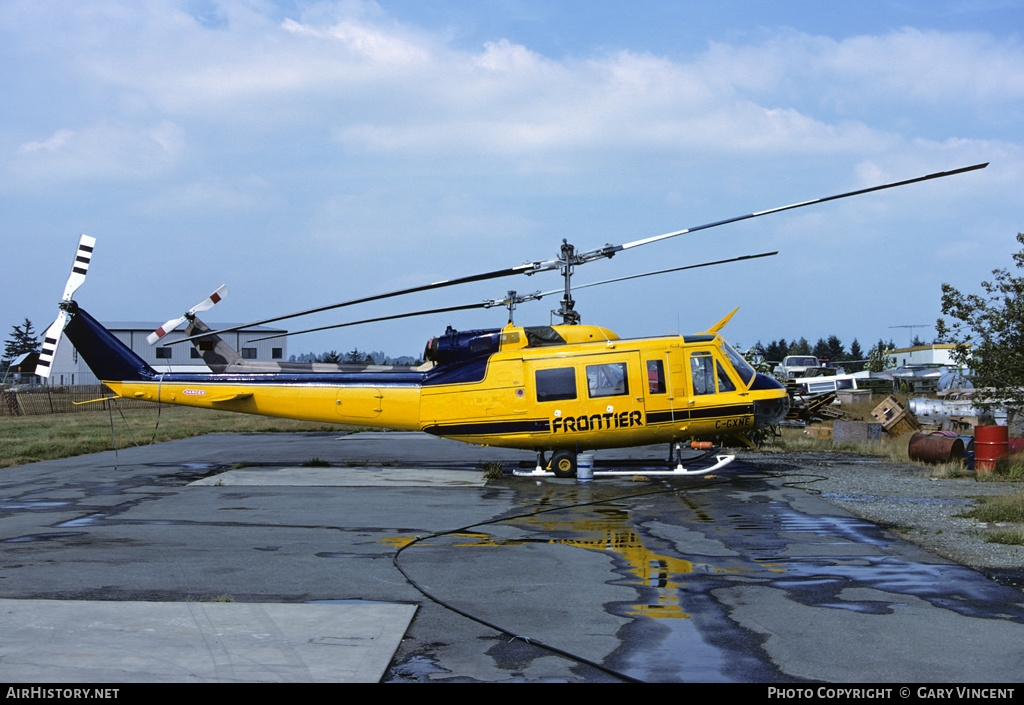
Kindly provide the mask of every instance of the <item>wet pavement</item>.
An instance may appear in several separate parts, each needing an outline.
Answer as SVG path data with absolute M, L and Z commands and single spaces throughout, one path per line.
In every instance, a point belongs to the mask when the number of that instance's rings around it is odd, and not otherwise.
M 930 554 L 802 489 L 790 476 L 758 466 L 756 455 L 747 455 L 714 475 L 687 477 L 644 475 L 666 454 L 664 447 L 600 452 L 598 464 L 632 467 L 636 475 L 579 481 L 512 476 L 507 471 L 533 461 L 532 453 L 473 447 L 417 434 L 239 434 L 206 436 L 153 446 L 11 468 L 0 473 L 0 615 L 53 600 L 131 607 L 122 629 L 141 623 L 147 604 L 233 605 L 242 626 L 253 605 L 414 607 L 414 617 L 394 616 L 402 637 L 386 663 L 362 678 L 387 682 L 1015 682 L 1024 674 L 1024 593 Z M 351 664 L 308 670 L 298 642 L 358 645 L 335 624 L 329 634 L 299 635 L 285 648 L 295 668 L 237 666 L 250 657 L 242 647 L 211 649 L 209 632 L 203 635 L 214 669 L 136 667 L 131 677 L 156 680 L 345 680 Z M 59 649 L 48 649 L 53 671 L 34 669 L 32 680 L 89 679 L 90 670 L 72 670 Z M 1 644 L 0 681 L 19 678 L 6 668 L 19 649 Z M 485 481 L 483 466 L 507 472 Z

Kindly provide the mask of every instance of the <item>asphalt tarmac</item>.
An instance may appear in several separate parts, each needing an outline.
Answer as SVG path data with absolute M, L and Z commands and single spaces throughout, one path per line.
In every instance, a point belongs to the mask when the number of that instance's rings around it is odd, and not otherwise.
M 760 467 L 753 453 L 708 476 L 655 476 L 666 447 L 598 453 L 598 468 L 626 468 L 633 473 L 586 482 L 509 474 L 510 469 L 533 465 L 533 453 L 469 446 L 412 433 L 219 435 L 9 468 L 0 473 L 0 683 L 255 682 L 528 682 L 1009 683 L 1024 677 L 1024 594 L 970 569 L 938 558 L 803 489 L 798 468 L 785 473 Z

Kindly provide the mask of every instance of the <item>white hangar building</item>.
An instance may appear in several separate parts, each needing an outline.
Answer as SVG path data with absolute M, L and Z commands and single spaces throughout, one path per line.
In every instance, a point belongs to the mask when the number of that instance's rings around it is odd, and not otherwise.
M 129 347 L 158 372 L 210 372 L 193 343 L 184 343 L 168 346 L 167 343 L 185 338 L 184 327 L 168 334 L 154 346 L 147 343 L 147 337 L 161 326 L 164 322 L 103 322 L 103 326 Z M 221 339 L 237 351 L 244 360 L 279 362 L 287 360 L 286 338 L 255 342 L 256 338 L 285 333 L 284 329 L 261 326 L 255 326 L 220 335 Z M 55 386 L 94 385 L 100 382 L 77 353 L 73 345 L 62 335 L 52 367 L 49 384 Z M 240 324 L 206 324 L 214 330 L 232 327 Z

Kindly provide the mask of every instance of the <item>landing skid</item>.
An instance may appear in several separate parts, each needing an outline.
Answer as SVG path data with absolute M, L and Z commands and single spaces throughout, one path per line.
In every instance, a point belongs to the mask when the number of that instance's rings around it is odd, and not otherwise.
M 647 467 L 633 470 L 594 470 L 592 474 L 596 477 L 603 476 L 634 476 L 638 475 L 651 476 L 695 476 L 710 473 L 725 467 L 736 458 L 732 455 L 716 455 L 714 464 L 706 468 L 691 470 L 687 469 L 680 463 L 673 469 L 660 470 Z M 514 470 L 512 474 L 518 477 L 555 477 L 555 473 L 538 467 L 532 470 Z

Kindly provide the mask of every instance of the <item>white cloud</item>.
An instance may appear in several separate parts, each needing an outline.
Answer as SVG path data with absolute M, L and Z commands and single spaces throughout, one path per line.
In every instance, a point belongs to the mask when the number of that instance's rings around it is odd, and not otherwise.
M 27 142 L 20 146 L 10 168 L 15 175 L 35 181 L 54 182 L 118 178 L 146 178 L 165 172 L 173 166 L 184 148 L 185 140 L 183 131 L 173 123 L 165 120 L 151 126 L 136 126 L 119 122 L 104 122 L 75 129 L 62 128 L 45 140 Z
M 21 153 L 29 153 L 42 150 L 52 152 L 59 150 L 67 144 L 74 136 L 74 132 L 68 129 L 60 129 L 49 138 L 43 141 L 32 141 L 24 144 L 17 150 Z
M 134 13 L 119 5 L 101 4 L 103 31 L 88 24 L 57 53 L 80 70 L 86 91 L 120 95 L 116 104 L 91 109 L 116 112 L 116 105 L 149 106 L 165 119 L 219 124 L 257 124 L 271 133 L 321 125 L 344 146 L 357 150 L 433 154 L 451 151 L 504 155 L 616 150 L 635 147 L 676 151 L 710 148 L 753 153 L 791 149 L 848 152 L 892 147 L 896 125 L 869 127 L 863 106 L 895 101 L 915 111 L 970 101 L 977 111 L 1024 94 L 1024 58 L 1019 47 L 974 34 L 954 35 L 914 30 L 840 40 L 783 32 L 756 46 L 714 45 L 690 63 L 624 51 L 578 59 L 552 60 L 505 38 L 488 43 L 475 53 L 447 47 L 442 38 L 404 28 L 357 4 L 340 4 L 315 16 L 278 19 L 259 12 L 259 4 L 222 3 L 223 28 L 209 29 L 172 6 L 148 5 Z M 834 116 L 818 108 L 824 104 L 840 110 Z M 78 20 L 96 16 L 79 12 Z

